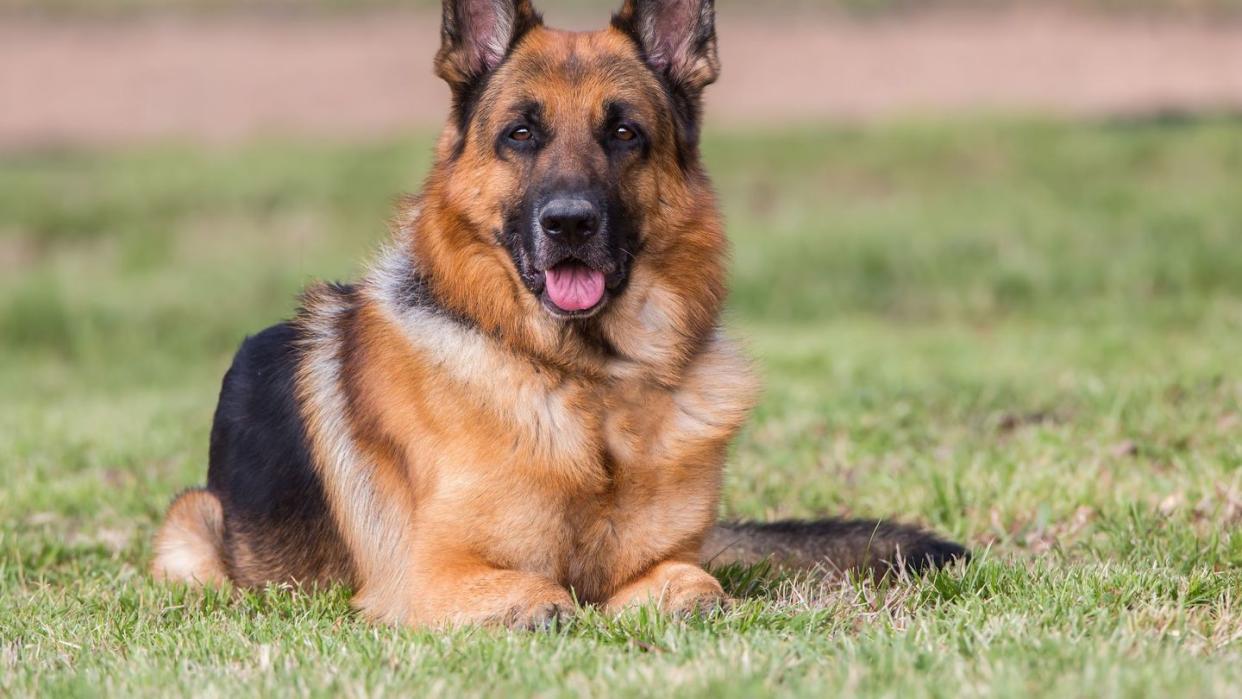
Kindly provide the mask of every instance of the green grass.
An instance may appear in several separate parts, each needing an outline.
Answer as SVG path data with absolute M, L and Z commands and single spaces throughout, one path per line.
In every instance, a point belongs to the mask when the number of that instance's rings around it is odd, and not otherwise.
M 647 695 L 1074 696 L 1237 696 L 1242 684 L 1242 129 L 1240 121 L 1084 124 L 985 120 L 796 130 L 785 135 L 711 133 L 705 145 L 736 243 L 731 327 L 749 342 L 768 380 L 766 397 L 730 461 L 725 514 L 757 518 L 844 513 L 919 521 L 970 543 L 980 554 L 971 565 L 923 579 L 887 582 L 763 578 L 761 571 L 721 570 L 728 587 L 747 600 L 726 616 L 683 623 L 648 614 L 613 621 L 587 612 L 557 633 L 531 634 L 477 629 L 437 635 L 369 626 L 350 614 L 345 590 L 300 596 L 278 589 L 233 596 L 156 587 L 144 575 L 152 529 L 172 493 L 204 478 L 207 436 L 217 383 L 241 337 L 291 313 L 297 288 L 314 277 L 349 277 L 383 236 L 391 197 L 415 187 L 428 163 L 430 137 L 366 146 L 265 143 L 220 154 L 171 147 L 116 154 L 7 156 L 0 172 L 0 695 L 331 694 L 372 695 Z

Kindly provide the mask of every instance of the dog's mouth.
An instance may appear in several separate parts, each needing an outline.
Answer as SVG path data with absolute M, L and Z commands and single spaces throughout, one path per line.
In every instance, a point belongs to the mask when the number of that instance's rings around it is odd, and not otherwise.
M 558 317 L 577 318 L 589 317 L 595 314 L 604 304 L 607 293 L 605 273 L 574 259 L 568 259 L 550 267 L 544 271 L 544 288 L 543 301 L 548 310 Z

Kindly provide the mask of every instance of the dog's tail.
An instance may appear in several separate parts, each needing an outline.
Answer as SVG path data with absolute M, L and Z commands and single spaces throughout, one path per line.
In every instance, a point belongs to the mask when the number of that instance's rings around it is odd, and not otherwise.
M 196 585 L 221 584 L 228 580 L 227 569 L 223 559 L 224 541 L 224 526 L 222 506 L 218 498 L 205 489 L 190 489 L 179 495 L 171 504 L 163 522 L 154 539 L 154 556 L 151 567 L 152 574 L 157 580 L 188 583 Z
M 779 568 L 871 571 L 879 575 L 900 570 L 915 572 L 941 567 L 960 559 L 970 559 L 968 549 L 916 527 L 877 520 L 822 519 L 818 520 L 785 520 L 768 523 L 743 522 L 718 524 L 709 534 L 701 550 L 702 562 L 713 567 L 732 564 L 751 565 L 767 561 Z

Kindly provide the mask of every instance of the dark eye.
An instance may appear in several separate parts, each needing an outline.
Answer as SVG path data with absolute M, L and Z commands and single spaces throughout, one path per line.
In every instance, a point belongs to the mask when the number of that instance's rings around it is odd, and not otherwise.
M 633 141 L 638 136 L 635 130 L 625 125 L 621 125 L 614 128 L 613 137 L 618 140 L 625 142 Z
M 508 135 L 508 138 L 514 141 L 521 142 L 525 142 L 530 141 L 533 137 L 533 132 L 528 126 L 518 126 L 511 131 Z

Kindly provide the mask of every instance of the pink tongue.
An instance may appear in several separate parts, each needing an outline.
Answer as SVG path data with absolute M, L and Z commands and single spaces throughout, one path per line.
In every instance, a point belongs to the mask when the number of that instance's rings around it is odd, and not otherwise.
M 579 264 L 565 263 L 546 270 L 546 287 L 549 298 L 560 309 L 568 312 L 587 310 L 599 303 L 604 293 L 605 282 L 603 273 Z

